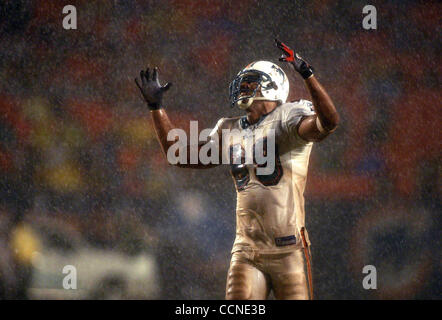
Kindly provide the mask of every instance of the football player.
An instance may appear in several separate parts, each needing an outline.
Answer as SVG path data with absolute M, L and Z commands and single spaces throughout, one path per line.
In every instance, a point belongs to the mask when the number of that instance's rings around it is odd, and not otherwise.
M 303 99 L 288 103 L 289 81 L 283 70 L 277 65 L 268 61 L 260 61 L 252 62 L 239 72 L 230 85 L 230 106 L 237 106 L 245 111 L 246 115 L 238 117 L 220 119 L 210 136 L 209 143 L 214 143 L 222 150 L 229 149 L 231 171 L 237 192 L 236 225 L 236 237 L 233 246 L 226 287 L 226 299 L 266 299 L 272 289 L 276 299 L 313 299 L 310 245 L 305 223 L 304 196 L 309 158 L 313 143 L 321 141 L 337 128 L 339 117 L 333 102 L 314 74 L 313 68 L 301 57 L 282 42 L 276 40 L 276 45 L 283 53 L 280 61 L 287 62 L 302 76 L 310 93 L 312 102 Z M 140 71 L 140 81 L 135 80 L 150 110 L 158 140 L 165 155 L 174 141 L 167 141 L 168 132 L 175 127 L 169 119 L 162 103 L 163 93 L 169 89 L 170 83 L 161 86 L 158 80 L 158 69 L 154 68 L 152 72 L 148 69 Z M 267 132 L 274 132 L 274 156 L 273 171 L 269 174 L 260 174 L 258 169 L 262 164 L 244 162 L 244 146 L 247 141 L 232 144 L 231 140 L 223 141 L 221 132 L 226 129 L 248 130 L 251 134 L 244 135 L 244 140 L 251 139 L 267 151 Z M 188 160 L 186 164 L 178 163 L 179 167 L 196 168 L 209 168 L 217 164 L 190 164 Z

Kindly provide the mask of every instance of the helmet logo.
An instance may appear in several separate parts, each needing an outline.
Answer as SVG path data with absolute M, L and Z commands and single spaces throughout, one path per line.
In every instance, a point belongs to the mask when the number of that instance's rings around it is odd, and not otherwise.
M 282 80 L 284 83 L 285 79 L 285 75 L 282 69 L 276 65 L 274 63 L 271 67 L 271 68 L 276 70 L 276 72 L 278 72 L 282 78 L 284 80 Z

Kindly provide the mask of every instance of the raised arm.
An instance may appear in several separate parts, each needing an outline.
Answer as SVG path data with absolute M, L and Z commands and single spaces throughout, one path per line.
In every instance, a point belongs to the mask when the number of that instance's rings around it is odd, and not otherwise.
M 150 111 L 151 116 L 158 142 L 159 142 L 164 155 L 169 164 L 171 162 L 167 158 L 168 151 L 171 146 L 177 142 L 177 140 L 169 140 L 167 139 L 169 132 L 173 129 L 177 129 L 177 127 L 173 125 L 163 107 L 162 100 L 163 94 L 171 87 L 171 83 L 167 83 L 163 86 L 160 85 L 158 77 L 158 68 L 155 67 L 151 75 L 151 73 L 149 68 L 140 71 L 140 82 L 136 77 L 135 82 L 144 98 Z M 190 153 L 192 149 L 190 145 L 186 145 L 187 164 L 179 163 L 175 164 L 179 167 L 186 168 L 204 169 L 214 167 L 218 164 L 203 164 L 198 160 L 198 164 L 190 164 Z M 198 147 L 198 155 L 202 145 L 201 143 Z M 178 155 L 178 149 L 176 155 Z
M 282 50 L 284 56 L 280 58 L 280 61 L 289 62 L 294 69 L 301 74 L 310 93 L 315 110 L 316 115 L 303 118 L 298 127 L 298 133 L 301 138 L 308 141 L 321 141 L 336 129 L 339 123 L 339 115 L 331 99 L 326 91 L 313 74 L 313 68 L 301 57 L 291 49 L 280 41 L 276 39 L 275 40 L 277 47 Z

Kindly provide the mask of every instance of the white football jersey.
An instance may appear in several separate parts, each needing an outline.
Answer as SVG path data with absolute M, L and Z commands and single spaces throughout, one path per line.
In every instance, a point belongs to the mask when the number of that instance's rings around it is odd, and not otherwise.
M 245 117 L 227 118 L 220 119 L 212 132 L 212 137 L 216 134 L 222 143 L 222 152 L 229 155 L 231 171 L 237 192 L 236 223 L 236 236 L 232 251 L 249 250 L 257 251 L 261 253 L 279 253 L 291 251 L 302 244 L 300 230 L 305 225 L 304 194 L 310 153 L 313 143 L 305 141 L 297 134 L 297 127 L 302 117 L 315 114 L 312 103 L 306 99 L 280 105 L 253 125 L 249 125 Z M 263 150 L 262 146 L 268 144 L 266 150 L 270 152 L 271 132 L 274 132 L 275 149 L 275 161 L 270 174 L 260 174 L 259 168 L 263 168 L 265 164 L 256 160 L 259 150 Z M 241 133 L 241 138 L 233 141 L 225 136 L 228 130 L 235 130 Z M 254 150 L 252 160 L 247 154 L 246 150 Z M 264 151 L 263 156 L 270 156 Z M 256 149 L 249 146 L 258 145 Z

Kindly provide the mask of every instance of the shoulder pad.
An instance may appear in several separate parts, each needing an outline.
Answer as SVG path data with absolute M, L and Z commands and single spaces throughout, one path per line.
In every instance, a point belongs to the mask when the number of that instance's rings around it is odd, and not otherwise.
M 312 111 L 314 111 L 313 104 L 311 101 L 303 99 L 298 99 L 300 100 L 296 100 L 289 102 L 301 106 L 307 108 Z

